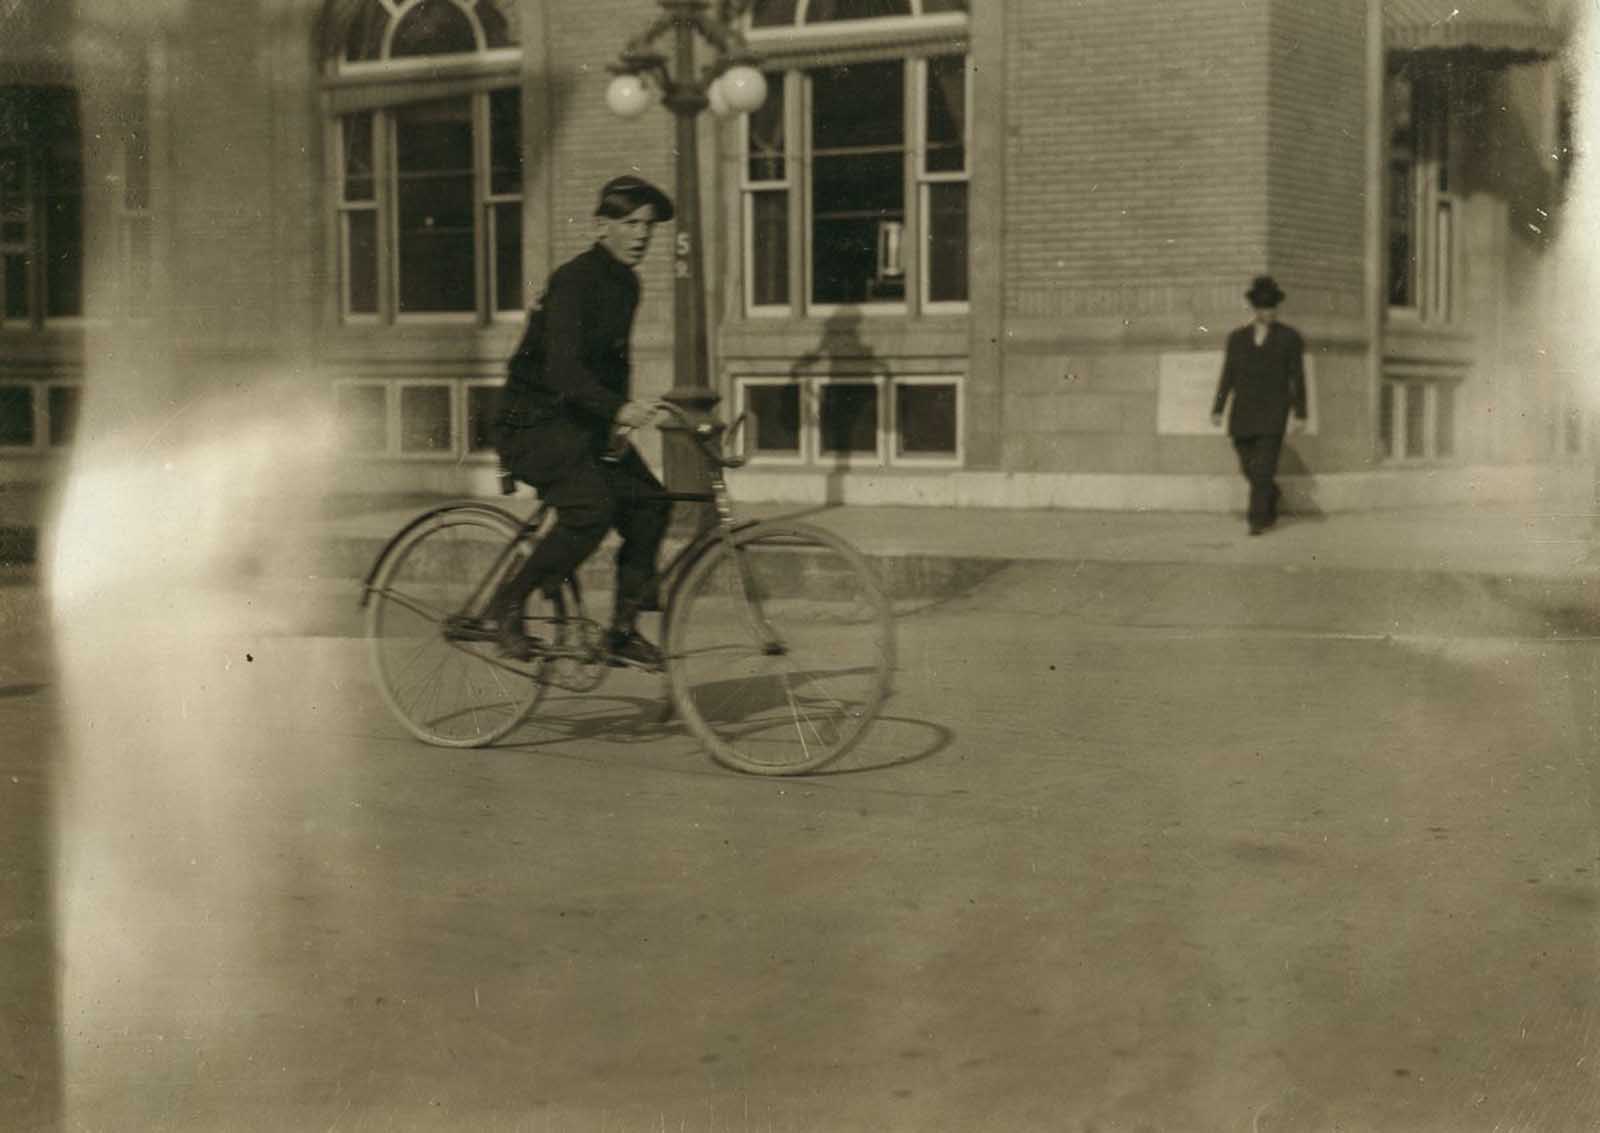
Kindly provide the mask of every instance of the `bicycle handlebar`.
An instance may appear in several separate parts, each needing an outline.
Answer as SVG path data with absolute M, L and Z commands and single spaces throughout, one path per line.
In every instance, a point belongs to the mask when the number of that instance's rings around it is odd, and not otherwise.
M 741 412 L 732 422 L 724 423 L 714 419 L 696 420 L 682 407 L 663 401 L 657 403 L 656 411 L 672 420 L 674 424 L 684 429 L 695 441 L 709 463 L 720 468 L 736 468 L 745 464 L 748 458 L 744 453 L 730 450 L 729 438 L 735 438 L 742 443 L 748 412 Z M 659 429 L 662 425 L 657 421 L 652 421 Z

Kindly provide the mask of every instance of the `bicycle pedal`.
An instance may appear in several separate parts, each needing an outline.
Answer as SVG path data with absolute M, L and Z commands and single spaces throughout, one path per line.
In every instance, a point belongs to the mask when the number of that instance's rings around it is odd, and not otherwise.
M 479 642 L 496 640 L 496 629 L 479 619 L 457 616 L 445 618 L 443 625 L 444 636 L 447 640 Z
M 665 671 L 664 663 L 646 662 L 636 660 L 607 653 L 604 658 L 605 664 L 612 668 L 625 668 L 648 673 L 660 673 Z

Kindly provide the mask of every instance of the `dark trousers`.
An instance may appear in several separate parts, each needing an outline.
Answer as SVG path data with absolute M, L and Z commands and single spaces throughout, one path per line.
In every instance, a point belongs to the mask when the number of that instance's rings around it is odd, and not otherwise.
M 1241 470 L 1250 485 L 1248 523 L 1253 528 L 1262 528 L 1270 526 L 1277 521 L 1280 492 L 1275 480 L 1284 438 L 1282 433 L 1232 436 L 1232 441 L 1238 456 Z
M 496 606 L 514 605 L 520 607 L 535 587 L 566 578 L 596 549 L 609 530 L 616 528 L 622 539 L 617 553 L 614 624 L 629 629 L 639 610 L 657 608 L 658 602 L 651 585 L 660 547 L 670 519 L 670 502 L 660 497 L 665 490 L 635 450 L 629 449 L 620 461 L 611 464 L 585 454 L 547 479 L 529 480 L 544 501 L 556 509 L 556 523 L 519 570 L 498 593 Z M 510 463 L 511 471 L 518 473 L 516 463 Z

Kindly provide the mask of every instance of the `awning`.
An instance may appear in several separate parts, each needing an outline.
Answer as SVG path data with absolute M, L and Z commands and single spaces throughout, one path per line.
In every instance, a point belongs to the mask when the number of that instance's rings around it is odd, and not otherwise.
M 1473 50 L 1529 56 L 1550 56 L 1560 51 L 1564 36 L 1542 0 L 1382 0 L 1387 48 L 1403 50 Z

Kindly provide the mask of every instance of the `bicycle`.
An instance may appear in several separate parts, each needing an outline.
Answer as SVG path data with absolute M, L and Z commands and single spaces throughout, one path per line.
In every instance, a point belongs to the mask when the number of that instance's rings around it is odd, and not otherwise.
M 673 707 L 713 758 L 736 770 L 765 776 L 811 772 L 844 755 L 860 740 L 888 695 L 895 658 L 892 607 L 871 565 L 855 547 L 833 532 L 801 521 L 739 519 L 734 511 L 723 472 L 746 461 L 730 449 L 729 438 L 743 435 L 743 416 L 726 430 L 717 422 L 694 423 L 681 409 L 662 407 L 688 433 L 710 471 L 710 492 L 667 491 L 667 500 L 713 506 L 715 521 L 702 527 L 654 576 L 662 606 L 664 667 Z M 541 502 L 525 521 L 495 503 L 467 499 L 431 508 L 404 525 L 378 554 L 363 583 L 371 670 L 390 710 L 413 735 L 430 744 L 464 748 L 495 744 L 525 722 L 551 687 L 582 693 L 598 687 L 610 670 L 602 626 L 586 613 L 584 589 L 577 574 L 532 593 L 524 612 L 525 629 L 540 645 L 526 664 L 499 657 L 488 603 L 502 580 L 515 571 L 553 520 L 553 509 Z

